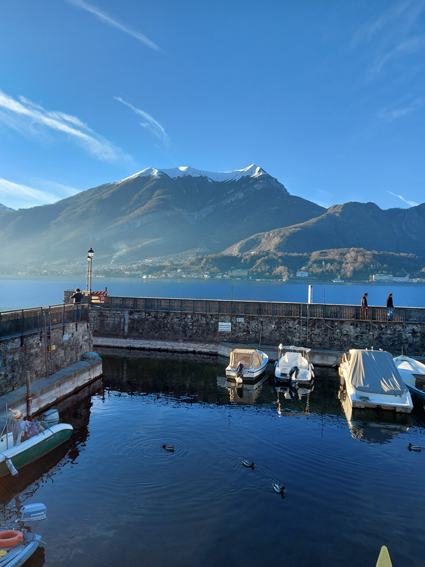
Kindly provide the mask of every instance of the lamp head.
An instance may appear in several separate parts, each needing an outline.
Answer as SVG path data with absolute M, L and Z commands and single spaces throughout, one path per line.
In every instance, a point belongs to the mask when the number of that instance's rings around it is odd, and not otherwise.
M 89 259 L 93 258 L 94 254 L 94 252 L 92 248 L 90 248 L 88 252 L 88 258 L 91 258 Z

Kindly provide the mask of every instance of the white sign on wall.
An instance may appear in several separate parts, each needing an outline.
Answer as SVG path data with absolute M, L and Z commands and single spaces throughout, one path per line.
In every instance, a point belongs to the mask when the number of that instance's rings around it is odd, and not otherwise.
M 219 332 L 230 332 L 231 330 L 231 323 L 229 322 L 219 322 Z

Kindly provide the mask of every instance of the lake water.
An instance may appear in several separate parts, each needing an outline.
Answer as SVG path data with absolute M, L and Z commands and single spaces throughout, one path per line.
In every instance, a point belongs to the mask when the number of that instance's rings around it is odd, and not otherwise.
M 293 399 L 276 390 L 270 377 L 255 391 L 226 387 L 223 364 L 214 360 L 199 362 L 175 358 L 104 357 L 104 379 L 91 386 L 92 391 L 67 400 L 59 407 L 62 419 L 74 423 L 75 433 L 69 447 L 63 447 L 7 484 L 0 484 L 3 514 L 13 517 L 19 503 L 43 502 L 47 507 L 48 519 L 33 528 L 48 545 L 36 557 L 39 566 L 53 567 L 142 565 L 146 567 L 187 567 L 212 566 L 254 567 L 271 565 L 288 567 L 375 566 L 381 546 L 388 545 L 394 566 L 417 567 L 424 564 L 425 538 L 422 524 L 425 499 L 423 484 L 425 452 L 408 452 L 408 443 L 425 447 L 422 409 L 404 425 L 383 423 L 382 417 L 371 411 L 364 420 L 349 424 L 338 398 L 339 382 L 335 379 L 316 380 L 313 392 Z M 276 482 L 286 487 L 285 499 L 274 492 L 271 485 Z M 253 470 L 241 465 L 244 458 L 256 463 Z M 162 449 L 163 444 L 175 445 L 173 454 Z
M 189 280 L 144 280 L 132 278 L 93 278 L 92 290 L 103 291 L 107 286 L 109 295 L 120 296 L 213 299 L 300 302 L 308 302 L 308 284 L 302 282 L 294 283 L 233 281 Z M 364 292 L 368 292 L 370 305 L 385 306 L 388 294 L 393 293 L 395 307 L 425 307 L 425 286 L 418 284 L 403 284 L 381 285 L 368 282 L 359 284 L 325 284 L 313 283 L 313 302 L 332 304 L 348 304 L 359 305 Z M 0 311 L 59 304 L 63 302 L 63 292 L 68 289 L 85 288 L 85 281 L 73 279 L 41 277 L 37 278 L 0 276 Z

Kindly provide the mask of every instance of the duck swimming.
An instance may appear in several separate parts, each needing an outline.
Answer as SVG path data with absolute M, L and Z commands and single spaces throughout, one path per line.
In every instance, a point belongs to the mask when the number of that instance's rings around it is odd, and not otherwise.
M 175 450 L 173 445 L 169 445 L 165 444 L 161 446 L 165 449 L 165 450 L 170 452 L 174 452 Z
M 242 464 L 246 467 L 254 469 L 255 468 L 255 464 L 250 462 L 250 461 L 244 459 L 243 461 L 242 459 Z
M 281 494 L 282 494 L 285 492 L 286 488 L 276 483 L 273 484 L 273 489 L 276 493 Z
M 410 443 L 409 442 L 408 447 L 409 451 L 415 451 L 419 452 L 423 449 L 421 447 L 415 446 L 414 446 Z

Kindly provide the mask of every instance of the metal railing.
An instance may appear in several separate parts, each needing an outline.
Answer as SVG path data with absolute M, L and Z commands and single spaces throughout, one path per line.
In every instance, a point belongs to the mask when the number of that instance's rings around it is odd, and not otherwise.
M 349 320 L 385 322 L 420 323 L 425 323 L 425 308 L 395 307 L 390 319 L 387 307 L 370 306 L 366 309 L 356 305 L 344 305 L 273 302 L 245 301 L 215 300 L 187 299 L 123 297 L 108 296 L 103 303 L 95 304 L 101 309 L 113 309 L 140 310 L 148 312 L 170 312 L 232 315 L 241 316 L 284 317 L 318 319 Z
M 64 304 L 52 306 L 10 311 L 6 312 L 0 312 L 0 340 L 8 338 L 19 337 L 37 332 L 41 333 L 46 328 L 50 328 L 62 327 L 74 322 L 87 321 L 89 316 L 89 305 L 84 305 Z

